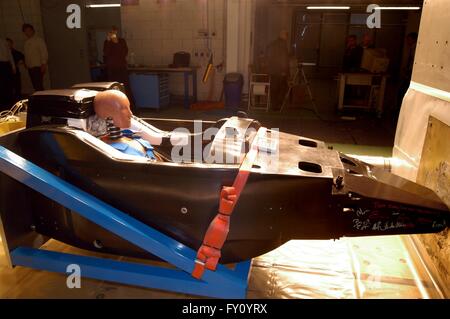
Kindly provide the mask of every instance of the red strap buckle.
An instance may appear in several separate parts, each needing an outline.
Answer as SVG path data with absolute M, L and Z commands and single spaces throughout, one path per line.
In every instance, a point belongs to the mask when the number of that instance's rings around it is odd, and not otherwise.
M 221 250 L 229 232 L 230 216 L 236 203 L 237 197 L 236 191 L 234 187 L 223 187 L 220 195 L 219 214 L 215 216 L 206 233 L 202 245 L 198 251 L 194 269 L 192 273 L 193 277 L 200 279 L 204 272 L 205 268 L 214 271 L 216 270 L 218 262 L 221 256 Z
M 227 238 L 230 224 L 230 217 L 241 194 L 249 176 L 252 165 L 256 157 L 258 149 L 253 143 L 252 148 L 249 152 L 241 165 L 238 173 L 234 181 L 233 186 L 229 187 L 224 186 L 221 191 L 220 195 L 219 212 L 212 221 L 205 235 L 202 245 L 198 251 L 192 276 L 198 279 L 202 278 L 205 268 L 213 271 L 216 270 L 218 262 L 221 256 L 221 250 Z M 257 135 L 261 135 L 265 133 L 265 129 L 260 129 Z
M 203 244 L 200 248 L 197 254 L 197 258 L 195 261 L 195 265 L 192 274 L 193 277 L 199 279 L 201 278 L 204 272 L 205 268 L 214 271 L 216 268 L 221 255 L 220 249 L 215 248 L 207 246 Z
M 221 191 L 220 198 L 219 213 L 226 215 L 231 215 L 237 200 L 237 193 L 235 187 L 228 187 L 224 186 Z

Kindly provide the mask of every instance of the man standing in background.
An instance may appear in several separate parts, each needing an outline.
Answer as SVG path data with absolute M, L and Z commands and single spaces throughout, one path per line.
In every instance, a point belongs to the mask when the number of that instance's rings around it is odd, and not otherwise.
M 16 71 L 14 61 L 9 48 L 6 41 L 0 38 L 0 111 L 10 108 L 12 103 L 12 77 Z
M 358 43 L 356 35 L 348 35 L 346 42 L 346 47 L 344 55 L 343 64 L 343 72 L 358 72 L 360 69 L 361 61 L 363 53 L 363 49 Z
M 128 49 L 126 41 L 118 36 L 118 31 L 117 27 L 112 27 L 112 30 L 108 34 L 106 41 L 104 43 L 104 60 L 106 67 L 106 72 L 108 81 L 116 81 L 122 83 L 128 88 L 128 75 L 127 62 L 126 58 L 128 54 Z
M 278 38 L 268 45 L 266 52 L 267 71 L 270 76 L 271 100 L 271 110 L 280 110 L 281 107 L 288 88 L 289 66 L 289 54 L 288 41 L 289 32 L 283 29 L 280 33 Z
M 369 33 L 365 33 L 362 38 L 361 44 L 360 46 L 364 49 L 371 49 L 375 47 L 373 43 L 373 40 L 370 34 Z
M 16 70 L 16 72 L 13 76 L 13 94 L 14 102 L 16 102 L 21 99 L 22 94 L 21 77 L 20 69 L 19 67 L 21 63 L 24 64 L 25 57 L 22 53 L 14 48 L 14 43 L 12 39 L 8 38 L 5 40 L 7 40 L 14 62 Z
M 29 73 L 33 87 L 36 91 L 40 91 L 44 90 L 43 81 L 44 76 L 47 70 L 48 54 L 47 47 L 43 39 L 35 35 L 35 30 L 33 26 L 29 24 L 24 24 L 22 28 L 23 32 L 27 38 L 25 42 L 24 47 L 25 63 Z

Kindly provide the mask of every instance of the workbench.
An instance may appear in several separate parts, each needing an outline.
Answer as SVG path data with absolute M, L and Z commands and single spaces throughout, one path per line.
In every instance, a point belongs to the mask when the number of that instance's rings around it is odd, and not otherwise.
M 165 66 L 140 66 L 138 67 L 129 67 L 128 69 L 129 73 L 141 73 L 145 72 L 154 73 L 182 73 L 184 76 L 184 107 L 189 110 L 190 106 L 190 97 L 189 78 L 191 75 L 192 83 L 192 89 L 193 93 L 192 95 L 194 104 L 198 100 L 197 92 L 197 71 L 198 67 L 194 66 L 192 67 L 188 67 L 172 68 Z
M 342 111 L 346 108 L 375 109 L 378 116 L 382 115 L 384 107 L 384 98 L 388 74 L 360 73 L 340 73 L 338 77 L 338 110 Z M 353 105 L 345 102 L 345 92 L 347 86 L 365 86 L 370 88 L 370 94 L 366 105 L 354 104 Z

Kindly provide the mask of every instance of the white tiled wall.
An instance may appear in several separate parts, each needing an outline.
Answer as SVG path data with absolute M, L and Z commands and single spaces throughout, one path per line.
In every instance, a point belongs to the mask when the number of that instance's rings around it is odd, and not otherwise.
M 4 38 L 8 37 L 14 41 L 16 49 L 23 52 L 23 46 L 26 38 L 22 32 L 22 27 L 23 23 L 29 23 L 33 25 L 37 33 L 40 37 L 44 38 L 39 0 L 34 0 L 20 1 L 21 7 L 22 7 L 23 17 L 19 6 L 19 1 L 5 0 L 0 0 L 0 37 Z M 32 86 L 27 71 L 21 66 L 22 88 L 23 93 L 28 94 L 33 92 Z M 50 88 L 48 73 L 45 79 L 45 87 Z
M 174 53 L 178 51 L 186 51 L 191 53 L 191 64 L 200 66 L 198 73 L 198 88 L 199 98 L 203 100 L 218 100 L 222 89 L 223 73 L 217 71 L 215 76 L 210 78 L 205 85 L 201 81 L 203 73 L 209 59 L 205 54 L 203 58 L 199 56 L 208 52 L 207 40 L 199 35 L 198 31 L 207 27 L 206 9 L 208 1 L 209 23 L 210 31 L 215 33 L 211 40 L 211 45 L 215 66 L 223 62 L 224 26 L 224 4 L 225 0 L 141 0 L 139 5 L 122 6 L 122 24 L 123 36 L 127 40 L 130 52 L 134 52 L 136 63 L 146 65 L 169 65 L 172 61 Z M 170 77 L 170 88 L 172 94 L 183 94 L 184 90 L 182 75 L 175 74 Z M 195 53 L 199 54 L 196 58 Z

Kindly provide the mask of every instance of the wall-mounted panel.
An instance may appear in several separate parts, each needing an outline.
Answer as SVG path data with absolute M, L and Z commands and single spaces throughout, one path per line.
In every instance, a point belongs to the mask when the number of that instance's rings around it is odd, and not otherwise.
M 417 45 L 414 69 L 413 70 L 413 81 L 445 91 L 450 92 L 450 1 L 446 0 L 425 0 L 420 27 L 419 40 Z

